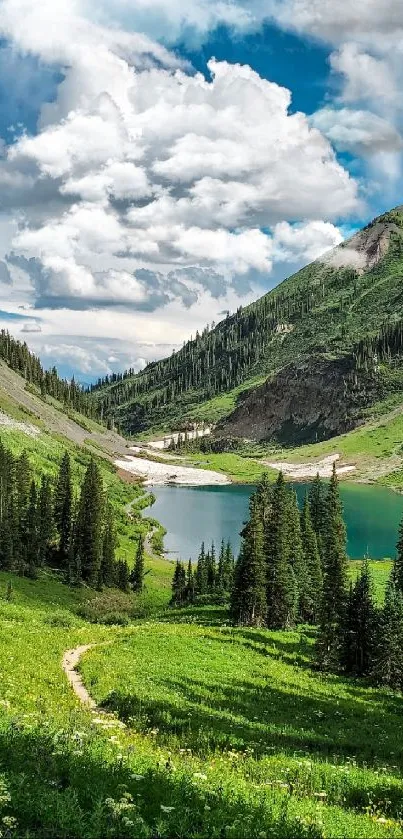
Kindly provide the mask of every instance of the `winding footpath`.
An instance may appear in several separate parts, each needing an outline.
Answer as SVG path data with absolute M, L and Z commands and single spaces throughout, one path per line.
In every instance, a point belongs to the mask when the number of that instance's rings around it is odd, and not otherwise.
M 82 677 L 76 669 L 82 656 L 88 651 L 98 645 L 92 644 L 81 645 L 73 649 L 69 649 L 64 653 L 62 661 L 62 668 L 66 676 L 68 681 L 81 704 L 92 710 L 98 709 L 95 701 L 90 695 L 83 683 Z

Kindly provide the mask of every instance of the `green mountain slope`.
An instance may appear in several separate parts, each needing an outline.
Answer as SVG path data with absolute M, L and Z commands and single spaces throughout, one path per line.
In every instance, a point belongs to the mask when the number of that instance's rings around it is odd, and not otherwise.
M 221 427 L 223 432 L 263 439 L 321 439 L 349 429 L 358 423 L 365 408 L 402 388 L 399 366 L 396 362 L 400 349 L 398 324 L 403 316 L 403 207 L 398 207 L 375 220 L 352 238 L 319 260 L 309 265 L 254 303 L 189 341 L 181 350 L 169 358 L 150 364 L 137 376 L 131 371 L 103 380 L 93 389 L 104 416 L 112 416 L 127 433 L 136 433 L 185 421 L 231 419 Z M 322 418 L 319 410 L 323 385 L 326 402 L 337 401 L 342 408 L 332 421 L 327 410 Z M 294 417 L 295 403 L 296 384 L 298 393 L 298 415 Z M 393 332 L 393 352 L 389 352 L 389 335 Z M 272 416 L 267 424 L 264 419 L 269 405 Z M 314 383 L 305 392 L 304 381 Z M 255 421 L 247 434 L 251 415 Z

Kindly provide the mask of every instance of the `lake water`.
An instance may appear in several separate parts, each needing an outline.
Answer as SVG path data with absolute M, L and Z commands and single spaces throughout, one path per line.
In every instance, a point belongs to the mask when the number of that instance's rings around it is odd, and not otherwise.
M 242 485 L 197 487 L 159 486 L 152 489 L 156 499 L 151 514 L 163 524 L 167 530 L 165 549 L 181 559 L 196 558 L 202 541 L 219 545 L 222 538 L 230 541 L 235 551 L 239 549 L 240 540 L 239 533 L 248 515 L 248 500 L 255 487 Z M 348 537 L 348 553 L 351 558 L 362 558 L 366 553 L 374 559 L 394 556 L 398 527 L 403 514 L 403 496 L 381 487 L 348 483 L 340 485 Z M 310 484 L 295 484 L 298 497 L 301 503 Z

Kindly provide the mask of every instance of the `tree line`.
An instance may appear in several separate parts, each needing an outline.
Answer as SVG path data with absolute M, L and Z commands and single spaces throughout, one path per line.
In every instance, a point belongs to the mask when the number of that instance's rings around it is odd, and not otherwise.
M 105 495 L 101 473 L 95 460 L 91 458 L 76 493 L 73 484 L 70 454 L 66 450 L 61 460 L 56 478 L 52 481 L 47 475 L 35 476 L 26 452 L 17 457 L 0 442 L 0 569 L 36 578 L 40 569 L 47 567 L 60 571 L 67 582 L 74 585 L 85 583 L 89 586 L 100 589 L 105 585 L 140 592 L 144 584 L 144 539 L 139 537 L 133 568 L 131 572 L 126 561 L 115 557 L 118 544 L 113 509 Z
M 206 552 L 203 544 L 194 569 L 190 560 L 187 569 L 179 560 L 176 564 L 172 587 L 172 605 L 228 602 L 232 624 L 285 630 L 300 624 L 316 626 L 315 661 L 320 669 L 366 678 L 394 689 L 403 690 L 403 519 L 400 526 L 396 557 L 386 589 L 384 605 L 380 608 L 376 603 L 368 558 L 363 560 L 360 573 L 354 582 L 349 579 L 346 546 L 346 531 L 335 466 L 328 487 L 316 475 L 300 512 L 295 492 L 280 473 L 275 484 L 270 483 L 267 474 L 263 476 L 250 500 L 248 520 L 243 529 L 239 555 L 235 564 L 230 546 L 222 544 L 217 564 L 214 545 Z M 218 591 L 226 595 L 221 599 L 214 599 Z
M 119 407 L 132 402 L 130 414 L 121 416 L 128 430 L 135 431 L 146 427 L 151 415 L 164 406 L 175 404 L 177 398 L 192 394 L 197 396 L 197 401 L 203 401 L 239 386 L 251 374 L 261 372 L 265 365 L 266 352 L 276 349 L 281 355 L 283 342 L 298 323 L 325 300 L 333 283 L 343 288 L 339 305 L 340 312 L 353 301 L 357 272 L 349 268 L 335 270 L 330 266 L 312 264 L 294 276 L 293 282 L 286 282 L 246 308 L 241 307 L 217 325 L 208 325 L 169 357 L 149 364 L 138 374 L 131 368 L 122 373 L 116 373 L 100 378 L 89 390 L 96 395 L 104 416 L 119 416 Z
M 55 367 L 49 370 L 44 370 L 38 357 L 31 352 L 26 343 L 13 338 L 7 330 L 0 330 L 0 358 L 13 370 L 19 373 L 29 383 L 36 386 L 40 391 L 42 396 L 48 395 L 59 401 L 68 408 L 72 408 L 78 412 L 88 417 L 99 418 L 98 405 L 80 385 L 73 378 L 69 381 L 60 378 Z
M 171 605 L 177 606 L 211 604 L 221 604 L 228 601 L 233 587 L 235 560 L 230 542 L 222 541 L 218 558 L 217 556 L 214 541 L 207 553 L 203 542 L 194 568 L 191 559 L 186 567 L 179 559 L 176 563 L 172 583 L 172 590 Z

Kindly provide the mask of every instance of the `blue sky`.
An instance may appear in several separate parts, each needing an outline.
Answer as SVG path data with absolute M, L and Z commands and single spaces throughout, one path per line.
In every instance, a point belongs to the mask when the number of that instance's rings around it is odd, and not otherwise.
M 135 6 L 108 0 L 41 0 L 34 6 L 27 0 L 3 0 L 0 28 L 0 137 L 2 141 L 0 228 L 0 323 L 25 338 L 46 364 L 58 364 L 66 376 L 73 372 L 85 381 L 129 365 L 140 369 L 145 363 L 170 352 L 205 323 L 219 320 L 221 312 L 247 303 L 311 260 L 319 257 L 374 216 L 401 201 L 402 115 L 401 107 L 403 16 L 400 0 L 356 0 L 324 0 L 319 4 L 302 0 L 138 0 Z

